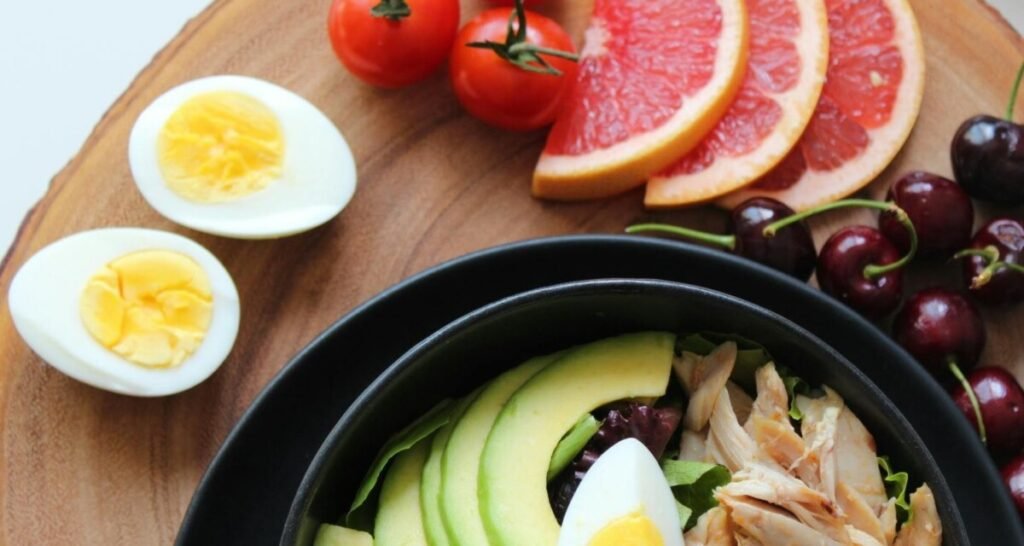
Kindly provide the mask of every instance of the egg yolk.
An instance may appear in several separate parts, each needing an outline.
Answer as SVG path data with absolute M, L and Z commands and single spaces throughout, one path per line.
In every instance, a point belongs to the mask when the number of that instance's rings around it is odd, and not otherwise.
M 164 368 L 178 366 L 197 349 L 205 337 L 211 322 L 213 301 L 209 280 L 205 272 L 194 260 L 180 253 L 162 250 L 147 250 L 126 255 L 104 266 L 89 279 L 80 299 L 80 316 L 87 330 L 101 344 L 131 362 L 149 368 Z
M 216 203 L 234 200 L 262 190 L 281 176 L 284 151 L 283 133 L 275 114 L 263 103 L 245 94 L 234 92 L 210 92 L 193 97 L 185 102 L 169 117 L 158 138 L 158 160 L 162 175 L 168 187 L 184 198 L 201 203 Z
M 663 538 L 653 522 L 647 517 L 641 514 L 631 514 L 615 520 L 605 526 L 588 542 L 588 546 L 664 546 Z

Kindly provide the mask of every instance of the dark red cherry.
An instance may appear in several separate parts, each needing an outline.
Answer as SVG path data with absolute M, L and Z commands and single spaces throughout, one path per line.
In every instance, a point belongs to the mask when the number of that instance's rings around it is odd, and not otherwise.
M 893 331 L 896 341 L 939 379 L 946 382 L 952 377 L 948 370 L 949 362 L 954 362 L 966 372 L 976 366 L 985 343 L 986 334 L 980 313 L 974 304 L 960 292 L 940 287 L 923 289 L 910 298 L 894 319 Z
M 951 157 L 956 181 L 974 198 L 1006 206 L 1016 206 L 1024 204 L 1024 128 L 1014 122 L 988 115 L 979 115 L 966 120 L 957 131 L 952 142 Z
M 868 277 L 865 271 L 868 266 L 892 264 L 901 258 L 901 252 L 877 230 L 866 226 L 844 227 L 830 237 L 821 250 L 818 261 L 816 275 L 821 289 L 871 319 L 882 318 L 897 309 L 902 297 L 903 275 L 901 268 L 875 277 Z
M 1024 449 L 1024 392 L 1013 375 L 1003 368 L 995 367 L 981 367 L 970 372 L 966 377 L 978 401 L 986 431 L 988 448 L 997 456 L 1014 455 Z M 954 401 L 977 431 L 976 416 L 969 397 L 963 385 L 957 384 L 951 393 Z
M 988 304 L 996 305 L 1017 303 L 1024 300 L 1024 273 L 1005 267 L 996 268 L 987 281 L 980 284 L 976 283 L 986 269 L 988 260 L 980 256 L 970 256 L 963 259 L 963 276 L 966 286 L 977 299 Z M 1019 220 L 1008 218 L 995 218 L 979 229 L 970 243 L 970 248 L 977 249 L 994 248 L 998 253 L 998 261 L 1024 266 L 1024 224 Z
M 964 190 L 955 182 L 931 173 L 916 171 L 908 174 L 898 180 L 890 187 L 887 198 L 906 212 L 915 227 L 919 240 L 918 254 L 926 258 L 947 259 L 967 245 L 970 240 L 974 217 L 973 204 Z M 891 212 L 883 212 L 879 218 L 879 229 L 903 253 L 909 252 L 910 238 L 907 230 Z
M 1024 454 L 1018 456 L 1007 464 L 1002 469 L 1002 477 L 1007 487 L 1021 517 L 1024 518 Z
M 808 280 L 815 267 L 816 252 L 810 230 L 804 221 L 780 229 L 773 237 L 766 238 L 763 232 L 765 227 L 774 222 L 792 215 L 794 211 L 784 204 L 774 199 L 759 197 L 755 197 L 745 201 L 733 209 L 731 216 L 732 230 L 735 237 L 735 253 L 783 272 L 804 281 Z

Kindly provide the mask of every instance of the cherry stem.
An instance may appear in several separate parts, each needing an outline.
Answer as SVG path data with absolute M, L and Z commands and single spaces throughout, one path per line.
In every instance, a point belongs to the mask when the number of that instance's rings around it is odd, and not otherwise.
M 987 433 L 982 414 L 980 403 L 970 383 L 966 378 L 953 358 L 948 358 L 948 364 L 949 370 L 965 390 L 973 409 L 978 428 L 980 438 L 983 444 L 987 444 Z
M 411 10 L 404 0 L 381 0 L 378 4 L 371 9 L 371 14 L 375 17 L 385 17 L 391 20 L 396 21 L 411 15 Z
M 548 48 L 534 44 L 528 42 L 526 11 L 522 0 L 515 0 L 515 9 L 510 15 L 507 28 L 506 38 L 504 43 L 489 40 L 480 42 L 469 42 L 466 46 L 476 48 L 489 49 L 495 52 L 498 56 L 524 71 L 559 76 L 563 73 L 550 64 L 542 55 L 556 57 L 576 62 L 579 56 L 574 53 Z
M 836 209 L 856 207 L 865 208 L 870 208 L 893 213 L 909 234 L 910 242 L 910 247 L 907 253 L 899 260 L 888 264 L 871 264 L 865 267 L 863 274 L 867 279 L 872 280 L 888 273 L 902 268 L 908 264 L 916 254 L 918 247 L 918 237 L 913 224 L 906 212 L 894 203 L 863 199 L 846 199 L 813 208 L 787 217 L 772 223 L 764 228 L 763 235 L 768 238 L 774 237 L 778 230 L 818 214 Z
M 645 232 L 656 232 L 667 233 L 683 237 L 692 240 L 718 246 L 730 251 L 735 250 L 736 240 L 735 235 L 717 235 L 682 227 L 667 224 L 651 223 L 628 226 L 625 231 L 630 234 Z
M 1024 63 L 1022 63 L 1018 71 L 1014 84 L 1012 88 L 1009 102 L 1006 113 L 1006 119 L 1012 121 L 1014 117 L 1014 111 L 1022 81 L 1024 78 Z
M 989 283 L 995 274 L 1000 270 L 1005 268 L 1020 273 L 1024 273 L 1024 266 L 1008 262 L 1000 261 L 1000 253 L 997 247 L 990 245 L 982 249 L 966 249 L 961 251 L 954 255 L 954 259 L 960 259 L 968 257 L 981 257 L 986 263 L 985 268 L 976 276 L 972 279 L 971 286 L 972 289 L 977 289 L 982 287 Z

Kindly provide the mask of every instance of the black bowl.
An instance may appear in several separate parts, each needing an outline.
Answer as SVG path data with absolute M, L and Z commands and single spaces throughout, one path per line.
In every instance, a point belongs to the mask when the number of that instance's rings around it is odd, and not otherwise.
M 764 344 L 777 360 L 814 384 L 826 384 L 838 391 L 874 435 L 881 453 L 891 456 L 897 467 L 909 471 L 913 485 L 925 480 L 933 488 L 944 528 L 944 545 L 970 544 L 952 494 L 939 467 L 902 413 L 855 365 L 808 332 L 779 315 L 729 295 L 694 286 L 663 281 L 612 279 L 562 284 L 519 294 L 474 311 L 436 332 L 401 357 L 362 393 L 338 422 L 312 462 L 294 499 L 280 543 L 284 546 L 310 546 L 319 523 L 338 521 L 377 451 L 391 435 L 444 398 L 466 394 L 481 383 L 529 357 L 618 334 L 644 330 L 690 331 L 701 330 L 736 333 Z

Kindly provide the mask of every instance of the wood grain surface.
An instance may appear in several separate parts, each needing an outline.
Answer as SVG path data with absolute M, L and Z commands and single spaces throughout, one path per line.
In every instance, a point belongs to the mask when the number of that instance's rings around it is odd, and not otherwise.
M 77 156 L 56 177 L 45 196 L 24 221 L 14 245 L 0 266 L 0 513 L 1 544 L 149 545 L 171 543 L 202 471 L 249 402 L 294 353 L 338 317 L 386 287 L 441 261 L 497 244 L 541 236 L 584 232 L 617 233 L 634 220 L 654 218 L 714 229 L 724 226 L 724 214 L 711 208 L 646 214 L 640 191 L 602 202 L 557 204 L 534 201 L 529 195 L 529 179 L 545 135 L 495 132 L 461 112 L 442 72 L 422 85 L 399 91 L 381 91 L 362 85 L 346 73 L 332 55 L 324 30 L 328 0 L 219 0 L 191 22 L 151 63 L 102 119 Z M 16 335 L 7 309 L 6 293 L 15 270 L 41 247 L 76 231 L 107 226 L 141 226 L 178 232 L 197 240 L 220 258 L 236 280 L 243 302 L 242 326 L 233 354 L 210 380 L 188 392 L 163 399 L 139 399 L 111 394 L 77 383 L 42 363 Z M 133 122 L 144 107 L 165 90 L 192 78 L 221 73 L 245 74 L 270 80 L 300 93 L 322 109 L 347 136 L 358 162 L 360 185 L 354 200 L 338 219 L 314 231 L 280 241 L 246 242 L 204 235 L 173 225 L 147 206 L 131 181 L 127 160 L 127 138 Z M 921 167 L 949 175 L 948 145 L 955 128 L 968 114 L 1002 111 L 1015 68 L 1024 55 L 1024 42 L 1000 17 L 977 0 L 914 0 L 928 55 L 928 85 L 921 119 L 904 153 L 869 191 L 879 196 L 899 172 Z M 1024 310 L 987 312 L 990 340 L 983 363 L 1007 366 L 1024 380 Z M 591 2 L 552 1 L 547 11 L 580 37 Z M 840 224 L 874 221 L 867 212 L 833 215 L 814 226 L 819 243 Z M 954 277 L 947 267 L 913 272 L 918 283 Z M 463 0 L 463 19 L 479 12 L 483 0 Z

